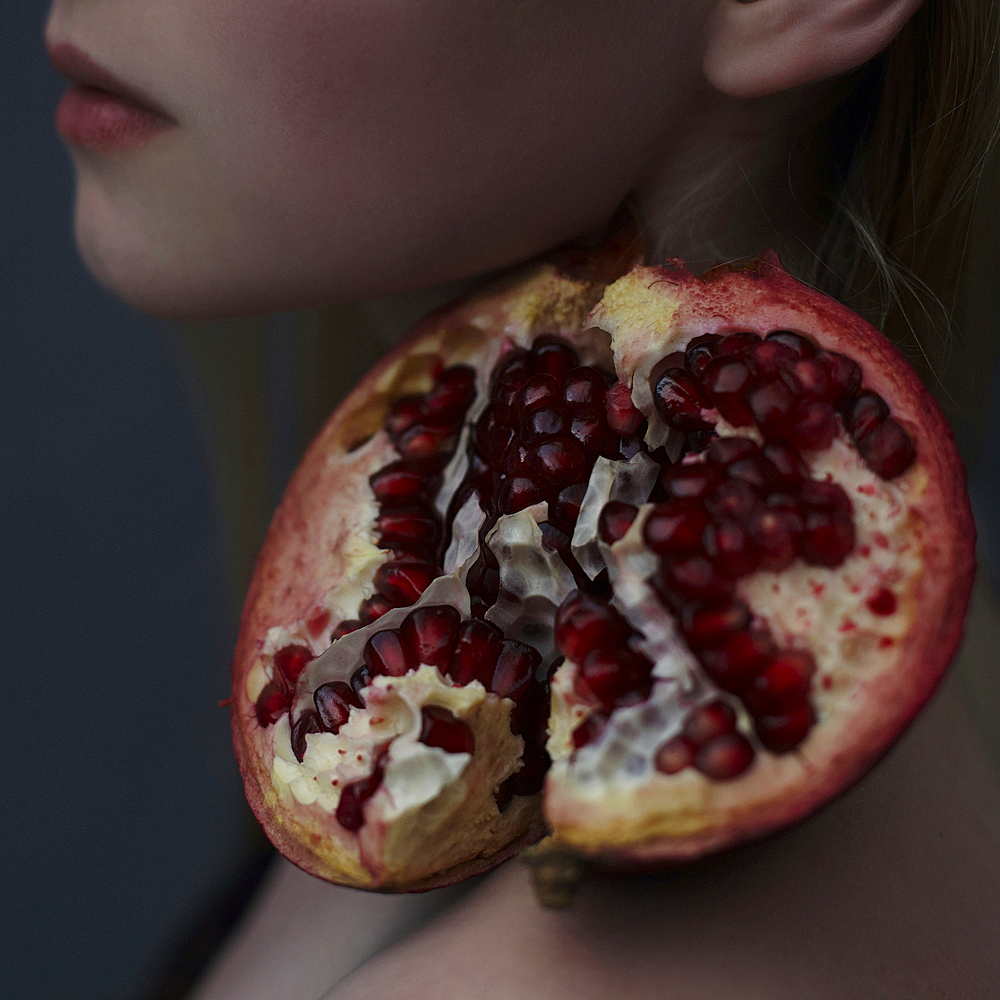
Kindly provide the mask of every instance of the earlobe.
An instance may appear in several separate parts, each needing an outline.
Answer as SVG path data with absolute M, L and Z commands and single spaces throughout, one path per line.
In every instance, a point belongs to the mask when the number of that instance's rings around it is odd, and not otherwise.
M 729 96 L 746 98 L 759 97 L 826 79 L 856 68 L 884 50 L 924 0 L 717 0 L 707 35 L 703 70 L 709 82 Z

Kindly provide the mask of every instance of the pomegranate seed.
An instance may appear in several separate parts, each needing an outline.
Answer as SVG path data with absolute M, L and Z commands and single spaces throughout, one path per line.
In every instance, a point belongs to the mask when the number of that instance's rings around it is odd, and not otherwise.
M 807 562 L 813 565 L 832 567 L 838 566 L 853 550 L 855 542 L 855 531 L 853 522 L 849 515 L 845 515 L 839 512 L 819 509 L 811 509 L 806 513 L 804 531 L 800 541 L 800 553 Z
M 524 446 L 523 442 L 518 442 L 515 438 L 515 441 L 508 450 L 504 458 L 502 469 L 504 476 L 508 478 L 524 474 L 526 470 L 526 461 L 529 449 Z
M 515 393 L 535 371 L 535 359 L 528 351 L 522 348 L 515 348 L 502 356 L 494 367 L 491 380 L 491 397 L 495 405 L 500 398 L 506 396 L 512 389 Z
M 638 510 L 635 506 L 619 501 L 610 501 L 602 508 L 598 521 L 598 535 L 603 542 L 610 545 L 619 540 L 625 535 L 637 516 Z
M 511 712 L 511 731 L 517 735 L 522 735 L 527 742 L 543 746 L 547 737 L 547 729 L 550 706 L 550 695 L 547 685 L 533 677 L 520 694 Z
M 769 634 L 762 629 L 751 628 L 736 635 L 720 649 L 703 650 L 699 657 L 706 672 L 723 690 L 740 695 L 777 652 Z
M 349 683 L 341 681 L 332 681 L 318 687 L 314 693 L 314 704 L 324 730 L 335 734 L 348 719 L 351 707 L 364 707 L 357 695 Z
M 400 640 L 418 663 L 443 668 L 449 663 L 461 618 L 459 611 L 453 607 L 445 605 L 423 606 L 413 610 L 403 620 L 399 628 Z
M 350 679 L 350 685 L 361 705 L 365 705 L 361 692 L 370 685 L 372 677 L 370 669 L 366 665 L 362 665 L 355 670 Z
M 800 499 L 807 507 L 839 513 L 850 517 L 853 509 L 850 499 L 839 484 L 824 481 L 810 480 L 803 484 L 800 490 Z
M 719 698 L 694 710 L 688 717 L 681 733 L 693 746 L 697 747 L 720 736 L 734 731 L 736 724 L 736 713 L 732 706 Z
M 777 471 L 780 485 L 788 486 L 797 485 L 806 480 L 809 476 L 808 468 L 797 450 L 785 441 L 768 441 L 763 448 L 763 453 Z
M 577 367 L 567 372 L 563 379 L 563 387 L 562 394 L 564 401 L 574 407 L 582 406 L 603 408 L 607 384 L 602 374 L 597 369 L 590 367 Z
M 521 422 L 519 430 L 519 436 L 522 444 L 529 446 L 550 440 L 561 435 L 566 428 L 566 422 L 561 412 L 553 407 L 549 406 L 544 406 L 525 415 Z
M 294 723 L 291 730 L 291 747 L 296 758 L 299 762 L 303 761 L 307 747 L 306 736 L 324 731 L 322 723 L 316 710 L 308 709 Z
M 367 777 L 348 783 L 343 787 L 335 815 L 341 826 L 351 832 L 357 832 L 364 824 L 363 804 L 376 792 L 382 781 L 383 775 L 383 767 L 380 759 L 377 759 L 372 774 Z
M 588 463 L 586 455 L 581 445 L 571 438 L 546 442 L 537 446 L 528 453 L 526 460 L 527 468 L 538 477 L 559 488 L 569 485 L 586 476 Z
M 570 426 L 570 433 L 584 448 L 587 453 L 593 457 L 599 454 L 608 455 L 616 445 L 616 437 L 609 431 L 604 414 L 590 408 L 580 408 L 573 417 Z
M 815 345 L 807 338 L 794 332 L 786 330 L 778 330 L 770 333 L 766 336 L 765 341 L 780 343 L 793 351 L 796 357 L 803 358 L 812 356 L 815 352 Z
M 643 536 L 651 551 L 661 555 L 695 551 L 700 548 L 702 536 L 708 522 L 707 514 L 701 506 L 691 501 L 676 500 L 654 506 L 643 526 Z
M 862 371 L 854 360 L 836 352 L 821 350 L 816 353 L 816 358 L 824 363 L 830 384 L 830 395 L 828 400 L 838 410 L 843 409 L 859 390 L 862 383 Z
M 742 522 L 747 521 L 760 506 L 760 499 L 756 490 L 746 481 L 735 479 L 723 481 L 704 502 L 706 511 L 716 518 L 729 518 Z
M 584 657 L 576 682 L 583 692 L 591 694 L 606 708 L 611 709 L 619 698 L 637 690 L 649 688 L 651 681 L 652 663 L 644 656 L 624 645 L 610 648 L 592 650 Z
M 710 400 L 731 426 L 746 426 L 754 423 L 754 416 L 745 399 L 747 393 L 752 383 L 749 368 L 746 362 L 738 358 L 720 356 L 708 364 L 703 375 L 703 387 Z
M 721 518 L 716 522 L 707 526 L 703 537 L 704 551 L 719 573 L 732 579 L 736 579 L 754 572 L 760 564 L 762 556 L 760 550 L 750 537 L 745 527 L 735 520 Z
M 541 370 L 558 377 L 578 366 L 580 362 L 578 354 L 572 346 L 560 337 L 545 334 L 536 337 L 532 344 L 532 351 Z
M 526 744 L 522 757 L 522 767 L 512 775 L 513 781 L 513 793 L 522 796 L 530 796 L 540 792 L 544 784 L 545 776 L 551 764 L 551 759 L 544 748 L 530 744 Z
M 500 421 L 495 411 L 491 409 L 486 412 L 477 425 L 476 436 L 477 446 L 487 460 L 497 463 L 501 461 L 507 449 L 515 438 L 515 432 L 510 426 Z
M 361 627 L 361 623 L 355 618 L 345 618 L 333 631 L 330 635 L 330 642 L 335 642 L 345 636 L 357 631 Z
M 315 654 L 307 646 L 295 644 L 281 648 L 274 655 L 274 665 L 287 683 L 289 687 L 293 688 L 306 665 L 315 658 Z
M 750 331 L 740 331 L 724 336 L 717 346 L 716 353 L 718 357 L 736 357 L 741 356 L 760 343 L 761 338 L 757 333 Z
M 437 706 L 424 706 L 421 711 L 422 724 L 419 742 L 432 747 L 438 747 L 449 753 L 473 753 L 475 743 L 474 736 L 470 727 L 445 708 Z
M 478 679 L 485 687 L 491 683 L 503 640 L 502 633 L 492 624 L 477 619 L 473 619 L 462 624 L 457 633 L 453 653 L 447 669 L 448 676 L 459 686 L 463 686 Z
M 589 594 L 576 590 L 567 595 L 557 613 L 555 623 L 555 637 L 560 652 L 570 660 L 580 662 L 591 649 L 624 643 L 631 634 L 631 629 L 619 612 L 609 604 Z
M 466 579 L 466 584 L 470 592 L 495 600 L 498 592 L 499 576 L 495 559 L 492 552 L 487 546 L 483 546 L 477 559 L 470 569 Z
M 720 481 L 720 473 L 714 466 L 706 463 L 681 463 L 666 467 L 661 475 L 660 483 L 668 497 L 678 499 L 699 499 L 707 495 Z
M 633 405 L 630 386 L 622 382 L 617 382 L 607 390 L 605 397 L 605 408 L 607 416 L 607 424 L 615 433 L 623 435 L 630 435 L 636 432 L 644 419 L 643 414 Z
M 807 450 L 821 450 L 828 447 L 836 435 L 839 425 L 835 411 L 829 404 L 820 400 L 800 398 L 790 422 L 781 436 L 797 447 Z
M 516 701 L 532 679 L 541 661 L 541 655 L 532 647 L 515 640 L 504 639 L 488 689 L 502 697 L 508 697 Z
M 774 379 L 753 390 L 748 397 L 749 406 L 755 420 L 768 437 L 778 437 L 792 418 L 798 400 L 783 379 Z
M 724 603 L 689 602 L 682 610 L 680 623 L 682 631 L 692 649 L 696 650 L 722 645 L 749 625 L 751 618 L 750 610 L 745 603 L 736 598 Z
M 432 417 L 435 422 L 450 423 L 462 418 L 475 397 L 475 372 L 470 366 L 459 365 L 443 370 L 432 389 L 422 398 L 421 407 L 424 415 Z
M 662 773 L 669 774 L 677 773 L 694 763 L 695 749 L 693 745 L 680 734 L 671 738 L 658 748 L 654 757 L 654 767 Z
M 859 394 L 847 408 L 844 414 L 844 425 L 853 438 L 857 440 L 868 434 L 889 415 L 889 410 L 883 399 L 875 393 L 869 392 L 864 392 Z
M 385 430 L 394 443 L 408 430 L 416 424 L 422 417 L 421 400 L 419 396 L 409 395 L 400 398 L 393 404 L 384 423 Z
M 384 595 L 376 594 L 371 597 L 363 601 L 359 609 L 359 619 L 363 625 L 367 625 L 377 620 L 389 611 L 395 607 Z
M 909 469 L 917 457 L 912 440 L 899 423 L 889 417 L 857 440 L 857 450 L 868 467 L 883 479 L 892 479 Z
M 706 460 L 721 466 L 727 466 L 732 462 L 757 454 L 760 450 L 758 445 L 752 439 L 737 435 L 716 439 L 708 448 L 706 454 Z
M 273 681 L 269 681 L 260 692 L 255 704 L 256 717 L 259 725 L 264 728 L 277 722 L 288 710 L 290 706 L 290 700 L 286 692 L 277 684 Z
M 572 732 L 571 739 L 575 749 L 596 741 L 607 727 L 608 715 L 600 711 L 594 711 L 583 720 Z
M 456 429 L 451 426 L 431 426 L 423 424 L 417 424 L 409 429 L 395 442 L 397 450 L 403 460 L 409 461 L 439 458 L 444 454 L 453 451 L 457 442 Z
M 378 591 L 396 606 L 401 607 L 415 603 L 430 584 L 441 572 L 435 564 L 403 559 L 388 562 L 382 565 L 375 574 L 374 583 Z
M 775 572 L 785 569 L 793 562 L 798 554 L 800 537 L 804 527 L 803 518 L 796 511 L 769 507 L 763 507 L 753 512 L 748 523 L 748 534 L 761 551 L 761 568 Z
M 549 512 L 550 521 L 562 529 L 572 533 L 578 518 L 583 499 L 587 488 L 587 483 L 581 482 L 564 488 L 559 493 L 555 501 L 550 503 Z
M 653 396 L 657 411 L 668 425 L 680 430 L 696 430 L 711 426 L 701 416 L 701 411 L 709 405 L 702 397 L 697 383 L 692 375 L 683 368 L 673 368 L 667 370 L 657 382 Z
M 839 395 L 840 389 L 832 383 L 829 368 L 822 358 L 814 356 L 797 361 L 791 369 L 801 386 L 803 393 L 812 398 L 828 402 L 832 404 Z
M 756 490 L 766 492 L 779 482 L 779 472 L 763 453 L 756 453 L 729 463 L 726 469 L 726 473 L 730 478 L 747 483 Z
M 767 339 L 757 344 L 753 345 L 748 353 L 751 360 L 754 372 L 759 375 L 775 376 L 781 371 L 792 367 L 799 357 L 793 349 L 787 345 L 773 339 Z
M 373 676 L 384 675 L 399 677 L 416 668 L 418 664 L 412 652 L 402 644 L 398 630 L 388 629 L 374 634 L 369 638 L 362 655 Z
M 562 401 L 562 391 L 559 381 L 553 375 L 543 372 L 529 378 L 518 391 L 514 399 L 513 408 L 515 416 L 521 416 L 529 414 L 534 410 L 544 407 L 559 407 Z
M 737 732 L 731 732 L 717 737 L 700 748 L 695 758 L 695 767 L 708 777 L 717 780 L 730 780 L 744 773 L 752 764 L 754 757 L 754 749 L 744 735 Z
M 802 703 L 780 714 L 761 716 L 754 720 L 755 732 L 762 745 L 773 753 L 784 753 L 792 750 L 802 743 L 815 721 L 815 715 L 811 706 L 807 703 Z
M 743 696 L 748 708 L 757 715 L 779 711 L 787 705 L 800 703 L 806 699 L 816 667 L 813 657 L 807 651 L 786 650 L 775 657 L 752 681 Z
M 695 338 L 689 342 L 684 354 L 685 367 L 696 376 L 701 376 L 710 361 L 715 358 L 718 345 L 722 338 L 716 334 L 706 334 Z
M 720 599 L 729 596 L 733 590 L 733 582 L 719 574 L 709 560 L 703 555 L 698 554 L 671 560 L 662 566 L 653 579 L 653 584 L 661 595 L 667 597 L 668 606 L 672 605 L 671 595 L 680 595 L 681 605 L 687 599 Z
M 534 480 L 524 476 L 515 476 L 507 479 L 501 490 L 498 502 L 500 513 L 507 514 L 515 513 L 543 500 L 545 496 L 540 487 Z
M 438 492 L 439 481 L 438 477 L 428 477 L 427 473 L 411 463 L 394 462 L 380 470 L 370 477 L 369 481 L 375 497 L 380 504 L 391 505 L 408 504 L 428 500 Z
M 414 544 L 438 545 L 441 538 L 441 522 L 436 512 L 423 504 L 413 504 L 407 506 L 380 511 L 376 523 L 379 533 L 379 545 L 388 549 L 395 544 L 403 545 Z
M 897 606 L 897 598 L 894 592 L 885 587 L 880 587 L 867 599 L 866 605 L 872 613 L 881 616 L 889 616 L 895 613 Z

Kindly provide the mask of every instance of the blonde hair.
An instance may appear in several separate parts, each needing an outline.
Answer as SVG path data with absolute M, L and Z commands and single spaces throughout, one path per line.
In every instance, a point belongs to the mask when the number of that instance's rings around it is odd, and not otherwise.
M 849 304 L 883 330 L 909 354 L 950 411 L 968 413 L 985 403 L 995 312 L 994 289 L 998 287 L 997 255 L 981 245 L 996 237 L 987 221 L 997 210 L 996 142 L 1000 120 L 999 12 L 993 0 L 926 0 L 888 48 L 846 81 L 842 98 L 821 135 L 826 190 L 832 203 L 829 225 L 805 278 Z M 972 356 L 980 385 L 957 380 L 957 373 Z

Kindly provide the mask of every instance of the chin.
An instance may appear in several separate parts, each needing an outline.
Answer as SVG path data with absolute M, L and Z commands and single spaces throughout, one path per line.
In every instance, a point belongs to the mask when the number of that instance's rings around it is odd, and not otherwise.
M 306 304 L 294 290 L 284 286 L 271 275 L 262 275 L 252 267 L 244 267 L 229 256 L 200 251 L 196 245 L 181 246 L 148 239 L 123 227 L 103 225 L 78 207 L 75 228 L 77 247 L 86 266 L 101 285 L 139 311 L 164 319 L 176 321 L 218 320 L 292 309 Z M 219 268 L 219 261 L 223 256 L 225 267 Z

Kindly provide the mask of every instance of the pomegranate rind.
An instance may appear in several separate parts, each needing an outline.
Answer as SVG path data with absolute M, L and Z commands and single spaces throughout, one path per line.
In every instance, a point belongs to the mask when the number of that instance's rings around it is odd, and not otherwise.
M 513 798 L 486 843 L 478 843 L 472 857 L 453 858 L 428 873 L 420 863 L 409 869 L 363 851 L 359 837 L 346 834 L 329 811 L 301 803 L 274 779 L 276 726 L 259 726 L 254 700 L 271 677 L 263 662 L 277 645 L 292 642 L 308 644 L 318 656 L 327 646 L 330 632 L 313 637 L 307 623 L 354 617 L 360 599 L 371 595 L 374 571 L 390 557 L 376 545 L 372 525 L 377 511 L 367 478 L 397 456 L 382 427 L 389 406 L 403 394 L 428 391 L 441 366 L 468 363 L 478 371 L 480 393 L 497 359 L 511 344 L 528 345 L 537 332 L 556 333 L 576 342 L 584 320 L 610 282 L 642 256 L 636 230 L 621 219 L 609 238 L 596 250 L 565 249 L 428 316 L 356 386 L 326 423 L 295 473 L 276 512 L 257 563 L 244 609 L 232 667 L 233 698 L 231 719 L 234 747 L 250 807 L 277 849 L 304 870 L 333 882 L 382 891 L 421 891 L 451 883 L 488 870 L 540 838 L 544 832 L 539 795 Z
M 755 839 L 803 818 L 853 784 L 884 754 L 935 690 L 960 641 L 973 580 L 975 532 L 961 461 L 944 415 L 899 351 L 870 325 L 838 303 L 791 278 L 770 251 L 745 269 L 725 269 L 699 279 L 678 260 L 659 268 L 637 268 L 609 287 L 588 322 L 610 333 L 620 379 L 632 385 L 635 404 L 651 414 L 650 377 L 663 354 L 702 334 L 789 329 L 808 335 L 822 347 L 857 358 L 863 365 L 865 388 L 880 394 L 915 442 L 918 461 L 890 484 L 906 504 L 911 542 L 919 548 L 922 568 L 900 586 L 898 613 L 906 624 L 886 664 L 864 676 L 864 656 L 847 665 L 851 680 L 835 684 L 831 696 L 815 690 L 819 720 L 799 749 L 779 756 L 760 750 L 752 767 L 735 780 L 715 782 L 690 769 L 670 776 L 654 772 L 644 780 L 584 790 L 572 778 L 570 731 L 587 709 L 573 691 L 574 664 L 564 664 L 554 682 L 555 711 L 549 748 L 556 759 L 545 786 L 545 812 L 554 845 L 568 847 L 613 866 L 680 862 Z

